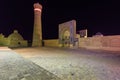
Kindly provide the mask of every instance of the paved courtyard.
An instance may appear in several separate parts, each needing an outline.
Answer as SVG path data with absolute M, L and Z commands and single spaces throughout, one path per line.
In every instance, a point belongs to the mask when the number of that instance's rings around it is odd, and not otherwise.
M 5 47 L 6 48 L 1 48 L 0 46 L 0 80 L 61 80 L 61 79 L 52 73 L 41 67 L 29 60 L 24 58 L 15 52 L 10 49 Z
M 61 78 L 61 79 L 66 80 L 120 80 L 120 52 L 113 52 L 97 50 L 91 50 L 81 49 L 77 49 L 59 48 L 53 48 L 45 47 L 42 47 L 38 48 L 30 48 L 14 49 L 12 50 L 18 53 L 29 60 L 30 60 L 40 66 L 54 74 Z

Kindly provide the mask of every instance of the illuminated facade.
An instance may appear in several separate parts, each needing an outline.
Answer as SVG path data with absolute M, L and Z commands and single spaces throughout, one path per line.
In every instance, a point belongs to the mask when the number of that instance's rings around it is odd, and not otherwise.
M 76 30 L 76 20 L 72 20 L 70 21 L 69 21 L 59 24 L 59 45 L 63 47 L 71 47 L 75 46 Z

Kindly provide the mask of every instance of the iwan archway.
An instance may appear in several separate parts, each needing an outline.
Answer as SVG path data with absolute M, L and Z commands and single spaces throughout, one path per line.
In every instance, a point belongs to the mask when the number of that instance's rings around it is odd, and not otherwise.
M 63 42 L 62 46 L 65 47 L 70 47 L 70 32 L 67 30 L 66 29 L 63 33 L 62 38 L 62 42 Z
M 74 20 L 73 20 L 60 24 L 59 25 L 59 45 L 62 47 L 73 47 L 75 44 L 74 40 L 75 42 L 76 31 L 76 21 Z

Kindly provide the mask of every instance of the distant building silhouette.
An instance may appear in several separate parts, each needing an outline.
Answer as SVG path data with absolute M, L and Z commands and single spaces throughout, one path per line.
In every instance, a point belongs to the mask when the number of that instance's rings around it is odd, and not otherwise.
M 98 32 L 94 35 L 92 36 L 94 37 L 102 37 L 104 35 L 100 32 Z

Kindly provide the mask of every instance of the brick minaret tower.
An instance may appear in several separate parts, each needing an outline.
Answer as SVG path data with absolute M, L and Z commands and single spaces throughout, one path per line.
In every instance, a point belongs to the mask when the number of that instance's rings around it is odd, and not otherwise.
M 33 27 L 34 31 L 33 29 L 33 35 L 32 46 L 34 47 L 38 46 L 42 46 L 42 30 L 41 17 L 42 9 L 42 5 L 38 3 L 34 3 L 33 7 L 34 5 L 34 29 Z

